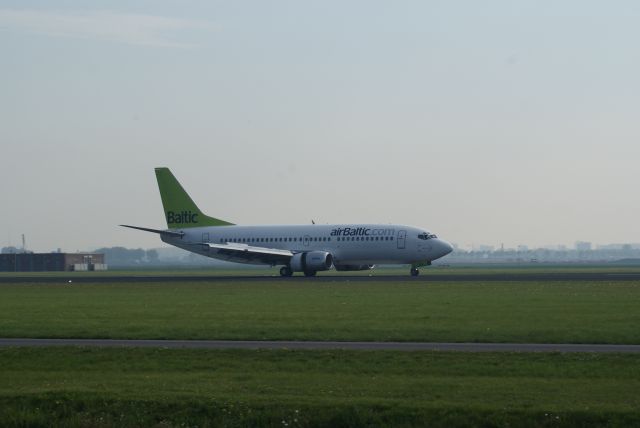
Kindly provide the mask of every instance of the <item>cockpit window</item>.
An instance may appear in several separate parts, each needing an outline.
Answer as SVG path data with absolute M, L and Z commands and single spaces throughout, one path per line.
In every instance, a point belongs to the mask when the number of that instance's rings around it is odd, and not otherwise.
M 434 234 L 430 234 L 425 232 L 418 235 L 418 237 L 419 239 L 426 240 L 437 238 L 438 237 Z

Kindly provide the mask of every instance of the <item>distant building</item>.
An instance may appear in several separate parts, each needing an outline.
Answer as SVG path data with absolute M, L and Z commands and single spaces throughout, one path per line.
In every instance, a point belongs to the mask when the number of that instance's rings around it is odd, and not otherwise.
M 0 272 L 30 272 L 53 271 L 91 271 L 106 270 L 105 258 L 104 254 L 92 253 L 19 253 L 15 254 L 0 254 Z
M 578 241 L 575 243 L 575 247 L 577 251 L 590 251 L 592 250 L 592 246 L 591 242 Z
M 494 249 L 494 247 L 490 245 L 484 245 L 480 244 L 482 245 L 473 245 L 472 247 L 472 251 L 477 252 L 492 252 Z

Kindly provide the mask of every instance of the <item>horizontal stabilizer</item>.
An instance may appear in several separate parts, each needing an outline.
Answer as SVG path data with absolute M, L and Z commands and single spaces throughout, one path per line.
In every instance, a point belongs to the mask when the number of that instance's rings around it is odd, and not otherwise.
M 177 232 L 165 230 L 162 230 L 147 228 L 140 227 L 128 225 L 121 225 L 119 226 L 135 229 L 144 231 L 148 232 L 157 233 L 162 235 L 182 238 L 184 236 L 184 232 Z

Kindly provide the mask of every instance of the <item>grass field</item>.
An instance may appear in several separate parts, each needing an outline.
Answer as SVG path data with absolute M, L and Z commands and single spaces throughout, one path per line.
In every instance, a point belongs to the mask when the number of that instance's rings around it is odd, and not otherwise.
M 6 426 L 280 426 L 546 426 L 639 426 L 640 420 L 640 355 L 552 354 L 477 354 L 434 352 L 340 351 L 232 351 L 132 349 L 46 348 L 42 349 L 0 349 L 0 424 Z
M 451 282 L 377 281 L 373 278 L 365 282 L 314 282 L 301 279 L 263 282 L 181 282 L 74 284 L 0 284 L 0 336 L 9 337 L 158 338 L 190 339 L 347 340 L 489 342 L 609 343 L 640 344 L 640 283 L 633 281 L 605 282 Z
M 443 427 L 528 426 L 533 427 L 640 426 L 640 355 L 605 354 L 404 352 L 390 351 L 275 351 L 67 348 L 0 348 L 0 426 L 19 427 L 142 427 L 265 426 L 291 427 L 430 426 Z M 189 281 L 188 274 L 183 282 L 117 283 L 0 283 L 0 337 L 65 337 L 213 339 L 360 340 L 611 343 L 640 344 L 640 285 L 637 281 L 553 282 L 394 281 L 337 279 L 333 282 L 298 279 L 259 281 Z M 448 272 L 478 274 L 473 269 L 457 268 Z M 480 268 L 481 273 L 504 272 L 495 268 Z M 532 272 L 530 268 L 507 272 Z M 591 267 L 591 272 L 602 272 L 601 268 Z M 575 266 L 570 271 L 587 272 Z

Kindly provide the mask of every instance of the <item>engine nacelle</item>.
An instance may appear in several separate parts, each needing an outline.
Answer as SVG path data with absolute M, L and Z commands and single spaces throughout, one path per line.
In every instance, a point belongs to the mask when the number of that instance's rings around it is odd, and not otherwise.
M 290 266 L 293 271 L 303 272 L 306 271 L 321 271 L 330 269 L 333 264 L 333 257 L 330 253 L 322 251 L 313 251 L 309 252 L 298 253 L 293 256 L 290 262 Z
M 335 269 L 338 271 L 353 271 L 370 270 L 374 268 L 376 266 L 371 264 L 372 265 L 335 265 Z

